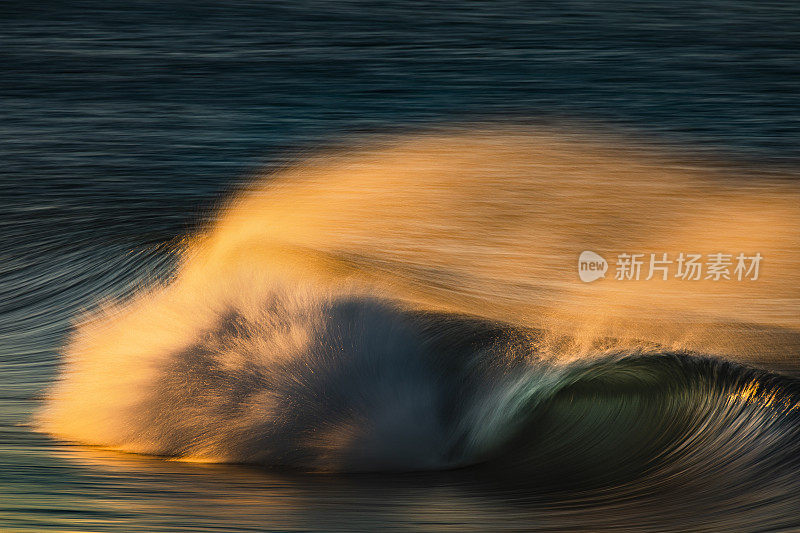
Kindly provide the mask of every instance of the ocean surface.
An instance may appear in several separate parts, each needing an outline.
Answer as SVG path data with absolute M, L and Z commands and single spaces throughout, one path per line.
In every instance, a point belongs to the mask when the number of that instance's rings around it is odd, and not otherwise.
M 110 2 L 0 3 L 0 531 L 33 531 L 800 531 L 800 93 L 800 4 L 793 2 L 350 2 Z M 627 253 L 764 255 L 759 279 L 615 280 L 613 259 Z M 588 249 L 612 261 L 605 280 L 581 283 L 577 257 Z

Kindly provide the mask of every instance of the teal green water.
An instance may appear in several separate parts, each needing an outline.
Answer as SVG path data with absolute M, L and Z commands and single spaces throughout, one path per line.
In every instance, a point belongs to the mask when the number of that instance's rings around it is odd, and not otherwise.
M 800 130 L 800 8 L 795 2 L 623 2 L 602 6 L 593 3 L 281 2 L 51 2 L 35 5 L 9 1 L 0 6 L 0 162 L 0 528 L 4 531 L 367 531 L 371 530 L 474 531 L 793 531 L 800 527 L 796 514 L 799 477 L 796 414 L 764 403 L 715 404 L 706 398 L 729 398 L 757 383 L 792 406 L 798 392 L 792 353 L 788 353 L 780 376 L 732 366 L 686 362 L 680 354 L 667 369 L 640 368 L 635 372 L 666 373 L 656 397 L 635 384 L 622 391 L 588 378 L 557 393 L 489 466 L 426 474 L 310 475 L 251 466 L 185 463 L 96 450 L 59 442 L 31 430 L 30 421 L 57 369 L 74 318 L 103 299 L 129 294 L 141 284 L 168 276 L 174 262 L 168 245 L 207 222 L 219 201 L 258 168 L 277 168 L 344 135 L 394 132 L 447 123 L 602 124 L 717 157 L 770 175 L 796 176 Z M 624 435 L 624 454 L 597 435 Z

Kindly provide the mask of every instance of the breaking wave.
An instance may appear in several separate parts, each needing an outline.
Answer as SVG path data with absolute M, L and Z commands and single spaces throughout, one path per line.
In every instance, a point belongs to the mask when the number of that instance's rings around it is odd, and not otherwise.
M 398 471 L 443 469 L 475 465 L 520 474 L 548 485 L 650 478 L 655 483 L 686 483 L 710 471 L 748 484 L 753 470 L 777 480 L 797 477 L 800 385 L 792 378 L 756 368 L 797 355 L 800 257 L 796 243 L 800 212 L 796 187 L 786 181 L 724 176 L 701 164 L 692 165 L 607 137 L 602 143 L 585 135 L 514 130 L 480 132 L 432 132 L 415 136 L 373 139 L 354 148 L 329 152 L 254 183 L 226 206 L 210 229 L 183 242 L 173 277 L 121 301 L 104 303 L 81 321 L 65 351 L 63 369 L 36 421 L 40 429 L 63 439 L 132 452 L 192 460 L 284 466 L 309 471 Z M 574 265 L 583 249 L 605 255 L 626 252 L 760 252 L 766 260 L 758 282 L 662 281 L 580 283 Z

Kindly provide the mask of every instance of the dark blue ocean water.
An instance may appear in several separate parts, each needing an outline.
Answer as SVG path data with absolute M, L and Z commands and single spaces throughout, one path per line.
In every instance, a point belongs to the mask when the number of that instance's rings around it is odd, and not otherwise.
M 573 529 L 709 530 L 789 530 L 800 526 L 781 499 L 765 510 L 744 503 L 738 518 L 729 510 L 666 516 L 655 500 L 567 501 L 543 496 L 523 504 L 513 489 L 480 484 L 464 477 L 311 480 L 232 467 L 185 465 L 145 459 L 89 456 L 55 444 L 25 427 L 56 367 L 57 357 L 74 316 L 104 297 L 124 293 L 141 280 L 168 271 L 169 258 L 156 250 L 205 222 L 221 198 L 259 169 L 276 167 L 345 136 L 400 131 L 433 125 L 508 122 L 517 124 L 600 125 L 770 172 L 796 171 L 800 163 L 800 4 L 790 1 L 634 2 L 369 2 L 109 1 L 0 2 L 0 453 L 0 530 L 29 531 L 51 529 L 93 531 L 370 530 L 382 525 L 404 530 Z

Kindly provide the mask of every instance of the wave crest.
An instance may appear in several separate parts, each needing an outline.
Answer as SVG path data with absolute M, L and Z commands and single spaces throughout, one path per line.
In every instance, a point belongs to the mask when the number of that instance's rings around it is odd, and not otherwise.
M 796 390 L 791 382 L 683 353 L 686 349 L 718 353 L 731 346 L 743 353 L 767 352 L 768 335 L 757 335 L 757 345 L 743 341 L 743 319 L 796 336 L 800 256 L 791 244 L 800 216 L 794 185 L 735 184 L 616 145 L 611 148 L 585 138 L 515 131 L 423 136 L 370 147 L 355 155 L 334 154 L 285 171 L 233 200 L 208 232 L 188 240 L 174 278 L 124 301 L 107 303 L 80 324 L 66 351 L 64 369 L 37 421 L 42 430 L 66 439 L 141 453 L 215 461 L 280 465 L 318 471 L 436 470 L 488 461 L 592 477 L 657 468 L 665 457 L 689 458 L 704 446 L 721 446 L 725 436 L 736 445 L 719 453 L 759 460 L 774 441 L 794 450 Z M 580 284 L 574 271 L 575 258 L 582 249 L 631 251 L 630 245 L 661 252 L 688 245 L 715 251 L 733 244 L 755 246 L 773 262 L 760 284 L 738 285 L 736 295 L 721 285 L 666 282 L 660 285 Z M 631 449 L 639 449 L 636 467 L 618 462 Z M 704 208 L 678 221 L 684 201 Z

